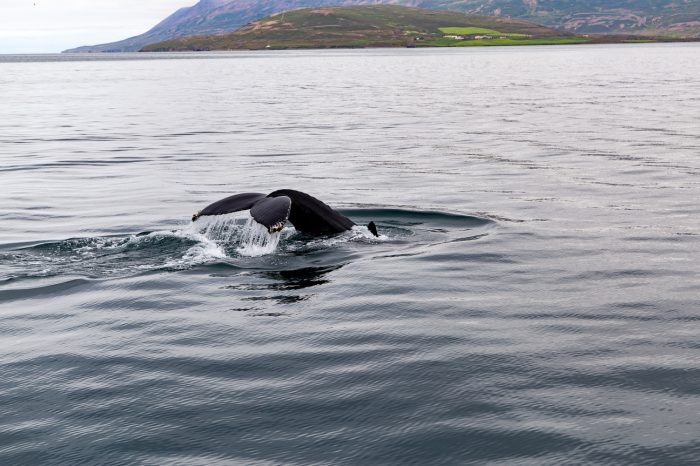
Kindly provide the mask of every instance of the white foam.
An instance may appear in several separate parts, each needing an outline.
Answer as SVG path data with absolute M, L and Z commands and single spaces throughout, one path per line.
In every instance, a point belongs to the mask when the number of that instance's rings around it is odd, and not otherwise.
M 246 256 L 256 257 L 268 254 L 273 253 L 276 249 L 281 237 L 281 232 L 269 233 L 266 227 L 261 225 L 251 218 L 249 218 L 242 230 L 240 242 L 241 246 L 236 250 L 240 254 Z
M 352 239 L 363 239 L 373 241 L 383 241 L 390 240 L 388 236 L 381 234 L 379 236 L 375 236 L 366 226 L 354 225 L 351 230 L 354 234 Z
M 356 225 L 350 230 L 331 236 L 326 236 L 310 239 L 302 243 L 290 244 L 286 245 L 286 249 L 290 251 L 297 251 L 321 248 L 329 248 L 341 244 L 358 242 L 359 243 L 371 243 L 387 241 L 391 238 L 383 234 L 377 237 L 369 231 L 367 227 Z M 292 232 L 296 231 L 291 229 Z
M 197 242 L 187 250 L 182 258 L 169 261 L 165 266 L 177 268 L 192 266 L 226 258 L 227 254 L 222 246 L 198 232 L 191 226 L 183 230 L 171 231 L 161 231 L 151 233 L 145 237 L 156 236 L 171 236 L 188 239 Z M 144 237 L 135 237 L 136 240 Z
M 337 244 L 351 242 L 366 242 L 383 241 L 389 239 L 383 235 L 377 237 L 372 234 L 367 227 L 355 225 L 351 230 L 330 237 L 326 237 L 311 241 L 310 244 L 314 245 L 318 243 L 323 246 L 333 246 Z
M 183 260 L 187 262 L 199 263 L 206 262 L 212 259 L 222 259 L 228 256 L 222 247 L 211 241 L 205 240 L 189 248 L 183 257 Z
M 249 212 L 245 211 L 222 215 L 201 217 L 195 222 L 191 223 L 189 229 L 203 235 L 205 237 L 220 244 L 229 244 L 239 238 L 242 230 L 242 225 L 251 219 Z
M 225 215 L 202 217 L 190 225 L 189 230 L 200 236 L 206 241 L 213 242 L 225 256 L 224 247 L 237 243 L 240 245 L 236 250 L 240 255 L 255 257 L 270 254 L 275 252 L 281 238 L 281 232 L 269 233 L 265 227 L 254 221 L 249 212 L 245 211 Z
M 247 211 L 224 215 L 202 217 L 184 229 L 172 232 L 154 232 L 146 236 L 165 236 L 169 235 L 196 241 L 196 244 L 189 248 L 181 259 L 168 264 L 172 266 L 178 266 L 198 264 L 227 258 L 226 249 L 238 244 L 235 251 L 242 256 L 257 257 L 274 253 L 283 237 L 287 237 L 296 231 L 292 228 L 284 228 L 281 232 L 269 233 L 266 227 L 256 222 Z M 321 238 L 305 243 L 304 248 L 313 247 L 329 247 L 338 244 L 357 241 L 362 242 L 387 241 L 388 237 L 384 235 L 376 237 L 364 226 L 355 226 L 349 231 L 330 237 Z M 141 237 L 133 237 L 132 240 L 138 241 Z

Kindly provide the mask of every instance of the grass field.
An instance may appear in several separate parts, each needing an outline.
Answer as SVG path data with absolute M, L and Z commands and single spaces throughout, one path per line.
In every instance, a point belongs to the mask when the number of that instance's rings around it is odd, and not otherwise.
M 500 35 L 500 32 L 492 29 L 473 27 L 442 27 L 438 29 L 445 34 L 466 35 L 474 35 L 478 34 L 489 35 Z
M 525 38 L 529 36 L 527 34 L 511 33 L 505 33 L 493 29 L 473 27 L 442 27 L 438 29 L 445 34 L 462 35 L 485 35 L 514 38 Z
M 576 44 L 589 42 L 589 39 L 578 37 L 550 37 L 546 38 L 520 39 L 505 38 L 501 39 L 466 40 L 462 41 L 458 40 L 441 38 L 425 41 L 424 45 L 431 46 L 456 47 L 483 46 L 501 46 L 534 45 L 549 45 Z

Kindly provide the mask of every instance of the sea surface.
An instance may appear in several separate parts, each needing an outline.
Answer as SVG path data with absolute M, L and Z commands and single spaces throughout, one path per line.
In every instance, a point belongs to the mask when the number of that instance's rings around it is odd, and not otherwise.
M 700 453 L 700 44 L 629 45 L 167 54 L 0 56 L 0 465 L 563 465 L 697 465 Z M 213 201 L 240 192 L 267 193 L 280 188 L 302 189 L 343 212 L 360 226 L 338 236 L 313 238 L 287 228 L 273 238 L 254 230 L 243 213 L 191 222 L 191 215 Z M 374 238 L 363 225 L 375 220 L 382 236 Z

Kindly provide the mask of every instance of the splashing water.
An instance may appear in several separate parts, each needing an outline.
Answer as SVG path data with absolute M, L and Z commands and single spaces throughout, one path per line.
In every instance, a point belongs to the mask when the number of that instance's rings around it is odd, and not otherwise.
M 241 255 L 248 256 L 260 256 L 269 254 L 275 251 L 280 240 L 281 232 L 277 232 L 270 234 L 267 229 L 250 218 L 243 228 L 241 236 L 240 246 L 237 250 Z
M 238 243 L 237 253 L 244 256 L 261 256 L 275 252 L 281 237 L 281 233 L 277 232 L 270 234 L 265 227 L 259 224 L 246 212 L 235 212 L 237 213 L 202 218 L 189 227 L 200 234 L 206 242 L 213 242 L 220 251 L 232 244 Z
M 275 253 L 282 238 L 288 238 L 295 230 L 291 228 L 286 228 L 279 232 L 271 233 L 262 225 L 256 222 L 247 211 L 222 215 L 202 217 L 191 224 L 188 230 L 182 232 L 197 240 L 200 244 L 193 246 L 184 259 L 191 261 L 200 261 L 205 257 L 216 258 L 227 257 L 226 251 L 249 257 L 257 257 Z M 321 247 L 332 247 L 339 243 L 356 242 L 370 242 L 385 241 L 389 239 L 386 235 L 375 237 L 365 226 L 354 226 L 350 231 L 331 237 L 324 237 L 306 241 L 301 245 L 286 245 L 284 250 L 294 250 Z
M 224 215 L 201 217 L 198 221 L 191 224 L 191 228 L 195 230 L 205 237 L 221 246 L 226 246 L 240 239 L 243 224 L 253 219 L 248 212 L 237 212 Z

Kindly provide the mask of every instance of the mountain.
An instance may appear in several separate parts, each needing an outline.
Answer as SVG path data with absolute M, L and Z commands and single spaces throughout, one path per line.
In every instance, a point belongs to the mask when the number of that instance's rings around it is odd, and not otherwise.
M 275 14 L 248 24 L 232 33 L 220 35 L 191 36 L 173 39 L 145 47 L 142 51 L 230 50 L 235 49 L 359 47 L 513 45 L 575 43 L 586 42 L 585 38 L 565 34 L 559 31 L 522 20 L 485 16 L 467 15 L 457 12 L 428 10 L 392 5 L 376 5 L 372 6 L 326 7 L 293 10 Z
M 489 15 L 502 15 L 516 17 L 578 33 L 642 33 L 646 31 L 687 31 L 688 36 L 700 37 L 700 2 L 696 0 L 466 0 L 466 11 Z
M 264 3 L 257 1 L 242 2 L 244 1 L 232 2 L 228 0 L 202 0 L 193 6 L 179 9 L 145 33 L 116 42 L 90 46 L 83 46 L 63 51 L 66 53 L 103 52 L 130 52 L 137 51 L 149 43 L 157 42 L 177 37 L 198 34 L 213 34 L 229 32 L 246 23 L 244 19 L 239 20 L 231 17 L 232 12 L 235 17 L 242 10 L 235 5 L 229 5 L 235 3 L 240 4 L 247 3 L 251 4 Z M 227 4 L 230 8 L 226 8 Z
M 180 9 L 144 34 L 113 43 L 80 47 L 66 52 L 103 52 L 136 51 L 149 44 L 183 36 L 219 34 L 231 32 L 250 22 L 282 11 L 307 7 L 393 4 L 439 10 L 449 10 L 480 15 L 488 15 L 523 19 L 576 33 L 642 33 L 646 31 L 683 37 L 700 37 L 700 1 L 696 0 L 202 0 L 194 6 Z

